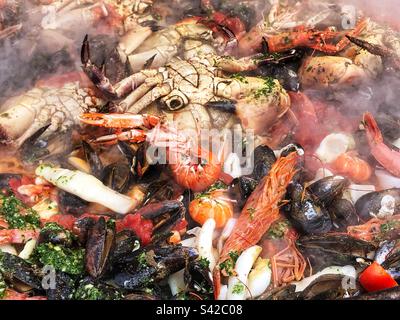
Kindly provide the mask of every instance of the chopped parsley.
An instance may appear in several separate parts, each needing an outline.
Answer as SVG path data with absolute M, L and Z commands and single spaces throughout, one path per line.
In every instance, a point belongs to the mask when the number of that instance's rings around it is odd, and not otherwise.
M 288 229 L 290 225 L 288 220 L 282 220 L 284 221 L 279 221 L 274 223 L 269 229 L 267 234 L 268 238 L 273 239 L 279 239 L 283 238 Z
M 232 291 L 233 294 L 242 294 L 244 292 L 245 288 L 243 284 L 239 283 L 238 283 L 234 285 Z
M 270 95 L 273 91 L 275 87 L 275 80 L 271 77 L 267 77 L 265 78 L 264 79 L 264 85 L 259 89 L 255 91 L 254 96 L 257 99 L 261 99 L 259 98 L 264 97 Z
M 146 253 L 144 252 L 142 252 L 137 258 L 138 263 L 140 268 L 144 268 L 148 266 L 147 263 Z
M 225 190 L 229 187 L 227 185 L 220 181 L 219 181 L 214 184 L 208 189 L 204 192 L 200 193 L 195 196 L 195 199 L 208 198 L 213 191 L 220 190 Z
M 207 269 L 208 269 L 210 265 L 210 261 L 206 258 L 203 258 L 203 257 L 199 259 L 199 263 L 202 268 Z
M 78 275 L 83 274 L 84 268 L 85 250 L 82 248 L 75 249 L 67 248 L 63 246 L 59 245 L 55 245 L 51 243 L 41 243 L 35 250 L 35 255 L 38 259 L 43 265 L 51 265 L 58 271 L 64 272 L 73 275 Z
M 380 228 L 381 233 L 386 233 L 395 230 L 395 229 L 400 227 L 400 221 L 396 220 L 392 220 L 394 221 L 389 221 L 381 225 Z
M 231 251 L 229 254 L 230 258 L 229 258 L 220 264 L 220 269 L 225 272 L 229 276 L 233 276 L 235 273 L 234 268 L 237 260 L 239 256 L 239 253 L 236 251 Z
M 252 207 L 251 207 L 247 209 L 247 211 L 249 214 L 251 220 L 255 219 L 254 218 L 254 214 L 256 213 L 256 209 Z
M 12 195 L 8 196 L 1 196 L 0 215 L 4 216 L 11 229 L 35 229 L 40 227 L 40 218 L 37 212 L 32 209 L 28 207 L 21 201 L 14 196 L 16 195 Z
M 122 298 L 122 296 L 118 291 L 110 289 L 107 290 L 97 287 L 93 284 L 89 283 L 89 284 L 80 285 L 77 290 L 76 290 L 74 295 L 74 299 L 79 300 L 118 300 Z
M 238 73 L 235 74 L 231 74 L 233 75 L 229 76 L 233 79 L 237 80 L 242 83 L 247 84 L 249 83 L 248 79 L 244 76 Z

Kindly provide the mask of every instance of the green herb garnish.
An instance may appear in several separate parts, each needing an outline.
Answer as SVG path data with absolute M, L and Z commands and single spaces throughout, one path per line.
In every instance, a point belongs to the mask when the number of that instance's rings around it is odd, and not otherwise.
M 37 212 L 32 209 L 28 207 L 21 201 L 15 197 L 15 194 L 10 196 L 1 196 L 1 200 L 0 213 L 5 219 L 9 225 L 10 229 L 35 229 L 40 227 L 40 218 Z
M 35 255 L 40 262 L 44 265 L 49 265 L 54 267 L 58 271 L 64 272 L 73 275 L 79 275 L 83 274 L 84 270 L 84 266 L 85 250 L 80 248 L 76 249 L 67 248 L 63 246 L 59 245 L 55 245 L 51 243 L 41 243 L 35 250 Z
M 255 90 L 254 97 L 257 99 L 261 99 L 259 98 L 264 97 L 270 95 L 273 91 L 275 87 L 275 80 L 271 77 L 268 77 L 264 78 L 264 84 L 261 88 L 256 91 Z

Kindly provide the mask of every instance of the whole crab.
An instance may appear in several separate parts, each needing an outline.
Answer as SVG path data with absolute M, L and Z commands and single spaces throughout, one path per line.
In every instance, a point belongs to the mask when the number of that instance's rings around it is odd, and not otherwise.
M 120 100 L 116 110 L 135 114 L 140 113 L 154 102 L 161 102 L 163 111 L 172 112 L 172 119 L 178 129 L 192 129 L 197 130 L 215 128 L 222 128 L 228 125 L 232 113 L 236 112 L 241 121 L 244 128 L 253 128 L 258 135 L 264 135 L 273 124 L 290 109 L 290 97 L 277 80 L 270 78 L 247 77 L 234 75 L 232 73 L 256 69 L 261 61 L 252 56 L 238 59 L 228 56 L 219 56 L 210 50 L 206 52 L 200 52 L 188 59 L 173 58 L 165 66 L 154 69 L 145 69 L 124 79 L 114 86 L 105 75 L 102 69 L 93 64 L 90 59 L 89 48 L 89 43 L 86 37 L 82 49 L 82 57 L 83 69 L 96 86 L 101 90 L 106 97 L 114 101 Z M 191 43 L 187 41 L 186 45 L 197 43 L 194 39 Z M 89 117 L 86 123 L 91 123 Z M 151 65 L 151 61 L 145 65 Z

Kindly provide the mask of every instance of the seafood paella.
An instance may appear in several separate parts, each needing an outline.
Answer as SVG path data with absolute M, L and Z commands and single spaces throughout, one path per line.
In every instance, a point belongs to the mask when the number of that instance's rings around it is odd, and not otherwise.
M 385 1 L 385 5 L 348 0 L 63 0 L 0 0 L 0 299 L 15 300 L 381 300 L 400 300 L 400 90 L 400 26 L 395 1 Z

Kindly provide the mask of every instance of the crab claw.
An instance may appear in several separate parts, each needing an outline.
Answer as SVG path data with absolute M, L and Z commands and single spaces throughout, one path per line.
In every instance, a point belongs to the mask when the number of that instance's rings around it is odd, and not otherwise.
M 82 68 L 85 73 L 91 80 L 96 87 L 101 90 L 101 91 L 108 99 L 115 100 L 119 98 L 117 93 L 107 77 L 106 77 L 104 68 L 100 68 L 91 62 L 90 57 L 90 46 L 88 38 L 88 35 L 86 35 L 83 42 L 81 50 L 81 61 L 83 65 Z
M 142 127 L 149 129 L 153 128 L 160 123 L 160 118 L 156 116 L 144 114 L 139 115 L 126 113 L 122 114 L 114 113 L 107 114 L 95 113 L 85 113 L 79 116 L 79 120 L 84 123 L 90 125 L 108 128 L 124 129 L 128 129 Z

